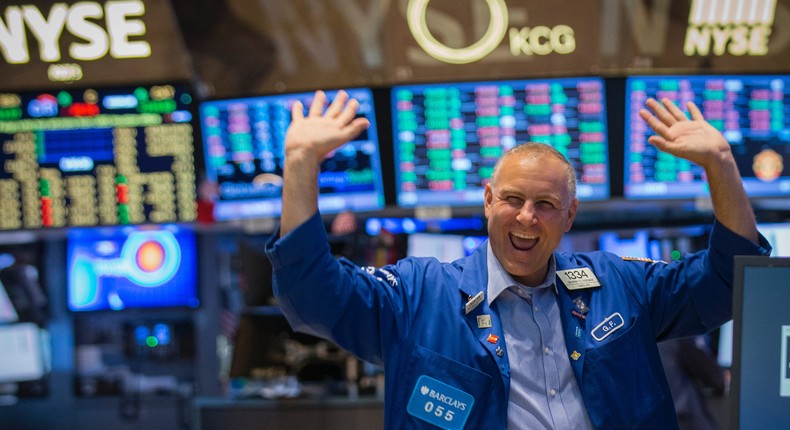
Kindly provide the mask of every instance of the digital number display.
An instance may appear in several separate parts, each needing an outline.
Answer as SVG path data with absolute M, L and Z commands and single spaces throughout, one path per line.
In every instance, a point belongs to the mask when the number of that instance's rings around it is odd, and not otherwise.
M 193 221 L 196 217 L 196 193 L 192 115 L 189 110 L 193 100 L 189 90 L 171 85 L 160 85 L 115 89 L 62 90 L 32 93 L 0 93 L 0 230 L 95 226 Z
M 285 157 L 285 134 L 290 124 L 292 104 L 299 99 L 307 109 L 312 101 L 313 93 L 303 93 L 238 99 L 206 101 L 201 104 L 200 111 L 204 143 L 207 178 L 218 185 L 218 200 L 215 205 L 214 216 L 218 220 L 270 217 L 279 217 L 281 212 L 282 176 Z M 346 210 L 367 211 L 384 208 L 384 199 L 375 114 L 372 93 L 370 89 L 350 89 L 349 96 L 359 101 L 358 116 L 366 117 L 370 122 L 370 127 L 354 140 L 339 148 L 322 161 L 318 180 L 319 192 L 319 210 L 323 213 L 334 213 Z M 328 102 L 334 99 L 338 91 L 326 91 Z
M 398 205 L 406 207 L 441 205 L 482 205 L 483 191 L 491 176 L 495 163 L 504 152 L 518 144 L 530 141 L 550 144 L 568 158 L 577 173 L 577 195 L 582 200 L 601 200 L 609 197 L 608 146 L 604 80 L 597 78 L 559 79 L 435 84 L 393 87 L 392 94 L 393 125 L 395 146 L 395 164 Z
M 638 115 L 648 97 L 659 99 L 667 98 L 673 101 L 687 114 L 686 102 L 693 102 L 700 108 L 705 119 L 723 134 L 730 144 L 747 193 L 751 197 L 781 196 L 790 194 L 790 171 L 784 166 L 790 158 L 790 76 L 753 75 L 749 76 L 659 76 L 633 77 L 626 80 L 625 172 L 624 185 L 624 197 L 637 199 L 652 198 L 691 198 L 709 195 L 704 170 L 696 164 L 660 151 L 646 141 L 653 132 Z

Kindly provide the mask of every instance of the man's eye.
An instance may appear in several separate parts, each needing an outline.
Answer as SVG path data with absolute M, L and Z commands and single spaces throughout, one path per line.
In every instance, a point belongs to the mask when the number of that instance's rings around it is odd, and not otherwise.
M 511 204 L 519 204 L 523 201 L 520 197 L 514 196 L 506 196 L 504 200 Z
M 544 209 L 553 209 L 556 207 L 553 202 L 547 201 L 543 200 L 545 201 L 538 201 L 537 204 L 538 207 Z

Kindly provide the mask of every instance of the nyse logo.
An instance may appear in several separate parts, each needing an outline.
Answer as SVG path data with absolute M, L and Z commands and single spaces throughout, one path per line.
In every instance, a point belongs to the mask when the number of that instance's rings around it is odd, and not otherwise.
M 63 56 L 61 50 L 60 37 L 65 31 L 80 40 L 68 45 L 68 56 L 74 60 L 88 61 L 97 60 L 108 55 L 116 59 L 143 58 L 151 56 L 151 45 L 143 40 L 130 40 L 130 37 L 137 37 L 146 35 L 146 25 L 140 18 L 145 14 L 145 6 L 142 0 L 118 0 L 102 2 L 83 1 L 68 5 L 64 3 L 55 3 L 46 15 L 35 5 L 7 6 L 0 20 L 0 53 L 8 64 L 24 64 L 30 62 L 30 42 L 27 38 L 28 31 L 38 44 L 40 61 L 52 63 L 59 62 Z M 99 25 L 103 21 L 105 27 Z
M 693 0 L 689 16 L 688 25 L 684 47 L 684 54 L 688 56 L 706 56 L 711 54 L 717 56 L 728 54 L 736 56 L 763 56 L 768 54 L 768 42 L 771 34 L 777 0 Z

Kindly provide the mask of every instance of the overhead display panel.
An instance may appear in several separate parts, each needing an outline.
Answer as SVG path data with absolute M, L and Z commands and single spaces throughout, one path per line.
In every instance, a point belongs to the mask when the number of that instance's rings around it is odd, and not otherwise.
M 790 2 L 783 0 L 601 0 L 583 1 L 561 0 L 550 2 L 535 0 L 404 0 L 392 1 L 366 0 L 288 0 L 222 0 L 212 1 L 172 0 L 197 72 L 213 97 L 241 97 L 249 94 L 309 91 L 319 88 L 381 86 L 453 80 L 461 81 L 575 76 L 588 75 L 612 76 L 670 73 L 786 73 L 790 47 Z
M 52 0 L 5 0 L 0 7 L 0 90 L 30 90 L 46 88 L 64 88 L 76 82 L 83 86 L 127 84 L 131 82 L 149 82 L 180 81 L 189 79 L 191 72 L 190 60 L 184 45 L 179 26 L 168 1 L 156 0 L 118 0 L 96 1 Z

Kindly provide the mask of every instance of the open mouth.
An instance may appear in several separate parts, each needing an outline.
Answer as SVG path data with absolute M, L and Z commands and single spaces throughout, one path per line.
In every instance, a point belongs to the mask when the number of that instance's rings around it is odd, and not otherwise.
M 523 251 L 528 251 L 535 247 L 539 241 L 539 237 L 537 236 L 514 232 L 511 232 L 509 235 L 512 246 L 518 250 Z

